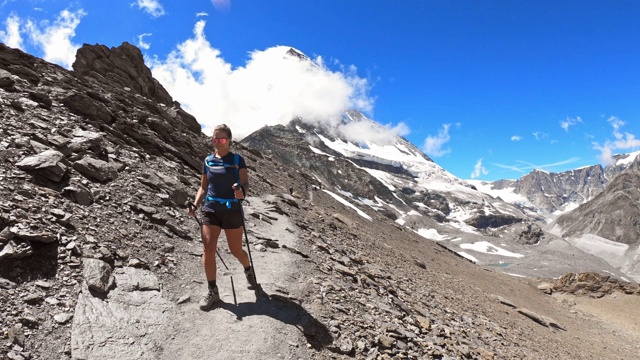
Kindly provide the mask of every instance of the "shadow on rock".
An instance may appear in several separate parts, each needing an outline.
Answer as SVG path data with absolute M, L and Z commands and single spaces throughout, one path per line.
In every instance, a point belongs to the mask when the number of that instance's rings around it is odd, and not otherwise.
M 276 294 L 267 294 L 260 286 L 259 290 L 260 296 L 258 296 L 255 302 L 246 302 L 236 305 L 222 301 L 217 303 L 214 309 L 224 309 L 236 315 L 237 319 L 241 320 L 245 317 L 257 315 L 264 315 L 296 327 L 303 333 L 308 343 L 316 350 L 320 350 L 333 342 L 333 338 L 328 328 L 322 323 L 307 312 L 304 308 L 289 297 Z
M 26 241 L 31 249 L 31 255 L 27 257 L 14 259 L 4 259 L 0 260 L 0 277 L 10 280 L 19 284 L 31 281 L 40 280 L 55 279 L 57 273 L 58 263 L 58 253 L 59 251 L 57 242 L 44 244 L 36 241 Z M 19 241 L 25 242 L 25 241 L 17 239 Z

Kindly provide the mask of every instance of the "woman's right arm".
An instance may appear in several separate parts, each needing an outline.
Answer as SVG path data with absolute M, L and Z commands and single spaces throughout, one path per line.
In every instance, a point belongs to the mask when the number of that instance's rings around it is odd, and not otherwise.
M 198 206 L 203 199 L 206 194 L 207 189 L 208 185 L 207 176 L 206 174 L 202 174 L 201 180 L 201 184 L 196 195 L 195 201 L 195 205 Z
M 201 180 L 201 184 L 197 192 L 194 202 L 194 206 L 190 212 L 191 213 L 195 213 L 195 211 L 202 200 L 206 194 L 207 189 L 208 185 L 207 176 L 206 174 L 202 174 Z

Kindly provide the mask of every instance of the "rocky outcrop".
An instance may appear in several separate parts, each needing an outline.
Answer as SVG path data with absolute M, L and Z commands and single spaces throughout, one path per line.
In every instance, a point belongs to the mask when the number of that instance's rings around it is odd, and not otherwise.
M 476 215 L 465 221 L 468 224 L 478 229 L 497 228 L 504 226 L 511 225 L 522 221 L 522 218 L 519 218 L 512 216 L 504 214 L 480 214 Z
M 96 83 L 107 84 L 118 87 L 122 89 L 127 88 L 134 93 L 141 95 L 159 104 L 163 104 L 168 107 L 173 106 L 173 99 L 165 89 L 152 75 L 150 69 L 145 65 L 141 50 L 125 41 L 121 46 L 112 48 L 101 45 L 91 45 L 85 44 L 77 51 L 76 60 L 72 66 L 75 73 L 82 77 L 93 79 Z
M 31 86 L 38 86 L 41 80 L 36 63 L 38 62 L 36 58 L 19 50 L 10 48 L 3 43 L 0 43 L 0 53 L 3 53 L 0 57 L 0 68 L 7 72 L 0 74 L 0 75 L 3 80 L 0 83 L 5 90 L 12 92 L 17 90 L 14 86 L 16 83 L 16 79 L 12 79 L 10 74 L 18 77 L 23 80 L 26 80 Z
M 636 283 L 628 282 L 613 278 L 613 277 L 592 272 L 584 273 L 569 273 L 564 275 L 552 282 L 543 282 L 537 287 L 542 291 L 548 294 L 556 293 L 566 293 L 581 296 L 586 296 L 598 298 L 618 292 L 630 295 L 640 295 L 640 286 Z

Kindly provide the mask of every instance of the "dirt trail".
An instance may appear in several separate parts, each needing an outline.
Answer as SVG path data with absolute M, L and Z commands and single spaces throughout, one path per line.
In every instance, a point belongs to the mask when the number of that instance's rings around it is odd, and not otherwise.
M 610 333 L 614 336 L 618 337 L 622 335 L 633 340 L 632 341 L 640 352 L 640 296 L 620 294 L 613 294 L 597 299 L 586 297 L 579 297 L 572 295 L 556 295 L 556 298 L 566 305 L 569 305 L 573 311 L 578 312 L 584 316 L 600 321 L 602 324 L 606 324 Z
M 263 292 L 256 298 L 255 292 L 246 288 L 247 283 L 240 265 L 227 250 L 226 241 L 222 235 L 217 248 L 232 271 L 225 273 L 222 263 L 218 265 L 218 283 L 221 299 L 209 312 L 199 310 L 198 302 L 207 289 L 200 261 L 194 258 L 187 271 L 198 282 L 185 280 L 184 293 L 190 295 L 190 301 L 176 307 L 171 314 L 168 326 L 156 336 L 162 347 L 156 354 L 159 359 L 201 359 L 208 358 L 231 359 L 243 359 L 249 357 L 258 359 L 277 358 L 293 359 L 313 357 L 314 350 L 309 348 L 304 332 L 312 332 L 316 321 L 299 305 L 291 299 L 303 283 L 297 278 L 296 263 L 301 258 L 282 248 L 282 245 L 296 248 L 296 236 L 288 217 L 270 210 L 270 199 L 252 198 L 250 204 L 244 204 L 257 279 Z M 258 239 L 276 240 L 280 248 L 276 249 L 269 248 L 266 252 L 256 250 L 253 246 Z M 229 274 L 233 277 L 238 305 L 234 304 Z

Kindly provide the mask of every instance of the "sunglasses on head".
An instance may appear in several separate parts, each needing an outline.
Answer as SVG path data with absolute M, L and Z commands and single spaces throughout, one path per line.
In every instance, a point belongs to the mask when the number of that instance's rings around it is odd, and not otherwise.
M 228 140 L 227 138 L 214 138 L 212 139 L 213 143 L 215 143 L 226 144 Z

